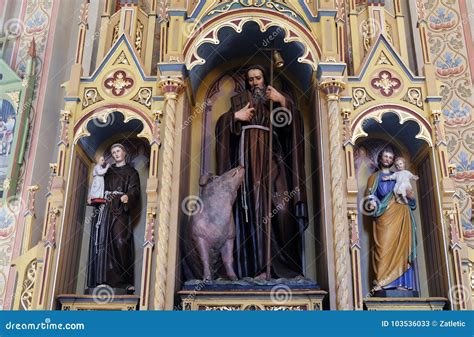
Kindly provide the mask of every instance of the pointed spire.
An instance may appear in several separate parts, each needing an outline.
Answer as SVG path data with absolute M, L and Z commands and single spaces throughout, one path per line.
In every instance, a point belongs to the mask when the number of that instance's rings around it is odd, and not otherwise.
M 33 37 L 28 51 L 28 54 L 31 58 L 35 58 L 36 56 L 36 47 L 35 38 Z

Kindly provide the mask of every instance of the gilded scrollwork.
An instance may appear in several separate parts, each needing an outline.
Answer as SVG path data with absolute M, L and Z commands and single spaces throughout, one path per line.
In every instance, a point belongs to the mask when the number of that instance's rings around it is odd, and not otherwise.
M 103 99 L 96 88 L 85 88 L 83 97 L 82 106 L 84 108 L 86 108 L 94 104 L 103 100 Z
M 275 10 L 281 13 L 288 14 L 293 17 L 298 17 L 298 15 L 287 7 L 280 4 L 275 1 L 269 0 L 234 0 L 230 2 L 211 11 L 206 15 L 211 16 L 215 14 L 226 13 L 234 7 L 240 6 L 247 7 L 255 7 L 260 8 L 264 7 Z
M 144 26 L 138 19 L 137 22 L 137 27 L 135 35 L 135 47 L 136 51 L 140 54 L 142 50 L 143 37 L 144 31 Z
M 130 63 L 124 51 L 122 51 L 117 58 L 113 64 L 115 65 L 120 64 L 125 65 L 129 65 Z
M 377 64 L 378 65 L 392 65 L 391 61 L 389 59 L 384 52 L 381 52 L 381 53 L 378 59 Z
M 303 311 L 307 310 L 307 306 L 305 305 L 266 305 L 264 308 L 264 310 L 271 311 Z
M 20 98 L 20 91 L 15 91 L 13 92 L 8 92 L 7 94 L 8 96 L 11 100 L 16 111 L 18 110 Z
M 112 44 L 113 44 L 117 41 L 119 37 L 119 33 L 120 29 L 119 27 L 119 23 L 118 23 L 114 26 L 113 31 L 113 35 Z
M 379 90 L 381 95 L 388 97 L 392 96 L 401 86 L 402 82 L 393 74 L 389 71 L 383 69 L 373 80 L 372 78 L 371 84 L 374 89 Z
M 385 21 L 385 25 L 386 37 L 389 43 L 393 45 L 394 44 L 393 39 L 392 29 L 390 25 L 386 22 Z
M 343 109 L 341 110 L 341 114 L 343 125 L 343 145 L 345 146 L 349 143 L 351 142 L 352 136 L 352 132 L 350 126 L 350 119 L 351 111 L 348 109 Z
M 149 109 L 151 109 L 151 108 L 152 88 L 151 88 L 145 87 L 147 88 L 140 88 L 138 92 L 132 99 L 134 101 L 138 103 L 143 105 Z
M 134 79 L 131 77 L 132 75 L 123 70 L 118 70 L 105 79 L 104 83 L 104 87 L 109 90 L 114 96 L 118 97 L 128 93 L 129 89 L 133 87 L 135 83 Z
M 200 305 L 199 308 L 199 310 L 210 311 L 235 311 L 240 310 L 242 309 L 241 305 Z
M 356 109 L 369 102 L 374 100 L 374 98 L 370 96 L 367 92 L 365 88 L 353 88 L 352 92 L 353 100 L 353 108 Z
M 33 259 L 28 265 L 25 272 L 21 294 L 20 300 L 20 304 L 23 310 L 31 310 L 35 282 L 36 278 L 37 266 L 37 259 Z
M 372 28 L 369 21 L 367 20 L 365 20 L 362 24 L 361 28 L 362 28 L 363 45 L 364 47 L 365 52 L 368 52 L 369 48 L 370 50 L 371 43 L 371 39 L 373 34 L 372 29 Z
M 422 110 L 423 106 L 422 93 L 420 88 L 409 88 L 406 94 L 402 99 L 402 101 L 404 101 L 416 106 Z

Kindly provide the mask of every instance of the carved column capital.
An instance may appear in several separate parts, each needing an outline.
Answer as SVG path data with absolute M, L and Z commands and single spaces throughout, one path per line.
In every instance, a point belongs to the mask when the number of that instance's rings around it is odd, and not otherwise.
M 345 82 L 341 79 L 335 78 L 329 78 L 322 81 L 319 86 L 320 90 L 325 94 L 329 102 L 330 101 L 338 101 L 340 96 L 340 93 L 344 90 L 346 86 Z
M 184 83 L 180 78 L 176 78 L 168 77 L 169 78 L 164 78 L 159 82 L 158 83 L 158 87 L 165 97 L 165 99 L 171 99 L 176 100 L 179 95 L 183 92 L 184 88 Z

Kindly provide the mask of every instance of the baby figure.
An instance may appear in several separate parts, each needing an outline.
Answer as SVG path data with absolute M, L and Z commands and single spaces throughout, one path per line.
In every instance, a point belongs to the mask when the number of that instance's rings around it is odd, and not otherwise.
M 101 156 L 98 162 L 95 166 L 93 172 L 93 179 L 91 187 L 89 192 L 88 199 L 88 203 L 91 204 L 93 199 L 104 199 L 104 176 L 109 168 L 111 164 L 105 164 L 105 160 L 103 156 Z
M 383 177 L 382 180 L 396 180 L 396 183 L 394 187 L 394 192 L 397 196 L 401 196 L 401 197 L 406 205 L 408 202 L 407 196 L 407 192 L 413 190 L 411 185 L 410 180 L 418 180 L 419 178 L 418 176 L 414 175 L 409 171 L 405 169 L 405 159 L 402 157 L 397 157 L 394 162 L 397 172 L 394 172 L 392 175 Z

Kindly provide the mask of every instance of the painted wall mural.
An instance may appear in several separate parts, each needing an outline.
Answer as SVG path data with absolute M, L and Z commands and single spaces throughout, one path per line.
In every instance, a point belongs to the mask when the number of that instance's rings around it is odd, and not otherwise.
M 0 103 L 0 184 L 4 184 L 7 175 L 8 167 L 9 167 L 11 150 L 12 150 L 13 136 L 15 131 L 16 117 L 16 111 L 12 105 L 6 100 L 1 100 Z
M 34 39 L 36 48 L 36 80 L 34 93 L 28 129 L 33 130 L 37 108 L 38 98 L 45 89 L 40 86 L 43 73 L 43 67 L 48 49 L 48 40 L 51 28 L 51 20 L 54 2 L 53 0 L 36 0 L 34 1 L 24 1 L 18 18 L 9 20 L 8 24 L 12 26 L 19 35 L 14 47 L 13 58 L 11 61 L 11 66 L 19 76 L 23 78 L 27 68 L 29 56 L 28 52 L 33 39 Z M 4 207 L 0 212 L 0 307 L 9 308 L 11 299 L 5 296 L 9 269 L 9 262 L 12 257 L 18 220 L 18 211 L 15 209 L 9 209 Z M 8 126 L 8 116 L 0 125 L 0 177 L 1 173 L 2 159 L 8 151 L 8 142 L 11 135 L 8 130 L 14 125 L 11 120 Z M 26 165 L 22 165 L 18 185 L 18 191 L 22 188 L 25 170 Z M 25 157 L 28 157 L 31 133 L 30 131 L 27 138 L 25 153 Z M 13 206 L 21 202 L 21 198 L 17 197 L 8 203 Z
M 428 16 L 430 50 L 438 79 L 442 82 L 443 112 L 446 123 L 446 134 L 448 141 L 449 161 L 456 166 L 455 172 L 456 190 L 459 197 L 462 216 L 462 222 L 465 239 L 474 240 L 474 227 L 471 221 L 471 201 L 467 191 L 467 187 L 474 184 L 474 150 L 473 97 L 471 75 L 471 71 L 467 57 L 466 38 L 463 30 L 460 4 L 458 0 L 426 0 L 425 5 Z

